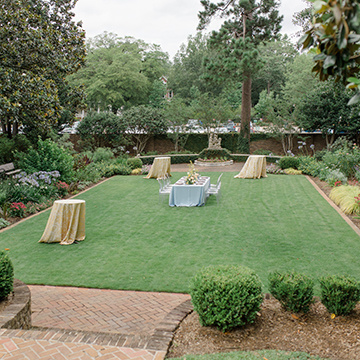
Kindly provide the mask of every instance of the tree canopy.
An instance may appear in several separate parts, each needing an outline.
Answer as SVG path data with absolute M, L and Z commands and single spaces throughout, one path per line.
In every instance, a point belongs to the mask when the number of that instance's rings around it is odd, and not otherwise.
M 91 109 L 109 110 L 109 107 L 115 113 L 123 107 L 126 108 L 143 104 L 147 104 L 149 100 L 149 96 L 154 81 L 158 81 L 162 75 L 166 72 L 169 65 L 167 54 L 161 52 L 159 46 L 147 44 L 141 40 L 137 40 L 131 37 L 120 38 L 114 33 L 105 33 L 97 36 L 89 41 L 87 45 L 88 53 L 86 66 L 71 78 L 72 83 L 79 85 L 84 84 L 87 97 L 87 103 Z
M 25 130 L 39 128 L 46 132 L 50 125 L 57 122 L 65 108 L 74 114 L 76 109 L 63 102 L 59 95 L 59 89 L 65 93 L 70 93 L 74 96 L 82 96 L 81 92 L 68 87 L 65 77 L 75 72 L 84 64 L 85 56 L 84 34 L 80 23 L 76 23 L 72 20 L 74 15 L 71 11 L 77 0 L 0 0 L 0 113 L 0 121 L 3 132 L 10 136 L 17 133 L 19 125 L 23 125 Z

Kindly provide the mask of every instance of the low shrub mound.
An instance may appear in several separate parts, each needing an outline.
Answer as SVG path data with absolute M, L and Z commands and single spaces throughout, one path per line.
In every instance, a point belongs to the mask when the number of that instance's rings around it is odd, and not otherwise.
M 288 175 L 301 175 L 302 173 L 302 171 L 300 170 L 295 169 L 291 168 L 287 168 L 289 169 L 285 169 L 284 172 Z
M 289 156 L 285 156 L 280 159 L 278 163 L 281 169 L 287 169 L 289 168 L 298 169 L 299 163 L 299 159 L 296 157 Z
M 321 300 L 322 304 L 326 307 L 329 312 L 338 316 L 341 315 L 347 315 L 354 309 L 356 305 L 360 300 L 360 283 L 354 279 L 350 277 L 335 275 L 337 276 L 331 276 L 323 277 L 319 279 L 321 290 Z
M 228 160 L 232 159 L 232 157 L 229 150 L 225 149 L 203 149 L 199 154 L 199 160 L 206 160 L 219 159 Z
M 296 313 L 301 313 L 299 312 L 308 313 L 310 306 L 314 301 L 313 297 L 314 295 L 314 284 L 313 280 L 306 276 L 306 275 L 294 272 L 273 272 L 269 274 L 269 291 L 281 304 L 286 310 Z
M 143 165 L 143 163 L 141 159 L 139 158 L 131 158 L 127 159 L 127 164 L 132 170 L 140 168 L 141 169 Z
M 260 306 L 263 300 L 262 293 L 262 284 L 259 278 L 251 269 L 241 266 L 213 266 L 204 268 L 195 275 L 190 284 L 190 294 L 195 311 L 199 314 L 201 326 L 215 326 L 223 331 L 250 323 L 254 322 L 257 314 L 260 310 Z
M 332 189 L 329 195 L 330 199 L 334 201 L 335 204 L 339 206 L 342 211 L 346 214 L 355 214 L 360 213 L 360 206 L 359 201 L 360 187 L 356 186 L 344 185 L 340 185 L 342 186 L 337 186 Z
M 7 254 L 1 250 L 0 255 L 0 300 L 2 300 L 6 298 L 12 291 L 13 290 L 14 272 L 13 266 L 11 261 Z

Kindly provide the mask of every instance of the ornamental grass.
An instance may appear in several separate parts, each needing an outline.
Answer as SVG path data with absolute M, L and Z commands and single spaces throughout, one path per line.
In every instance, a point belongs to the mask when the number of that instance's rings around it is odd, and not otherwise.
M 360 187 L 356 186 L 344 185 L 340 185 L 342 186 L 337 186 L 332 189 L 329 195 L 330 199 L 334 201 L 335 204 L 339 206 L 342 211 L 346 214 L 360 214 L 360 200 L 359 196 L 360 192 Z

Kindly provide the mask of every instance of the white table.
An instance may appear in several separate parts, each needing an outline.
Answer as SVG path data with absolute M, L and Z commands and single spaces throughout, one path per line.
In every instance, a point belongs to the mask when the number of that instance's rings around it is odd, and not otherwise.
M 206 193 L 210 186 L 210 177 L 206 177 L 202 176 L 197 183 L 190 185 L 185 184 L 186 176 L 184 176 L 175 183 L 172 187 L 169 199 L 169 205 L 173 207 L 174 206 L 182 206 L 186 207 L 199 206 L 203 206 L 206 201 Z
M 45 230 L 39 242 L 50 243 L 59 243 L 62 245 L 68 245 L 74 243 L 75 240 L 80 241 L 85 239 L 85 200 L 70 199 L 65 200 L 58 200 L 54 202 Z

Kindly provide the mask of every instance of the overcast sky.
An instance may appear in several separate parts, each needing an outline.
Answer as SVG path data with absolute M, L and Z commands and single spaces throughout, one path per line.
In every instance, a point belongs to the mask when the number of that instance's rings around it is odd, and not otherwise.
M 114 33 L 121 37 L 128 36 L 143 40 L 148 43 L 160 45 L 163 51 L 169 53 L 171 60 L 179 49 L 182 43 L 187 43 L 187 39 L 189 35 L 195 35 L 198 22 L 197 14 L 202 8 L 199 0 L 96 0 L 78 0 L 74 10 L 75 14 L 75 21 L 83 21 L 83 28 L 86 32 L 86 38 L 93 37 L 102 33 L 105 31 Z M 306 7 L 306 3 L 301 0 L 281 0 L 280 13 L 284 16 L 282 33 L 293 34 L 300 29 L 292 26 L 292 17 L 294 13 L 299 11 Z M 214 23 L 209 30 L 218 29 L 219 23 Z

